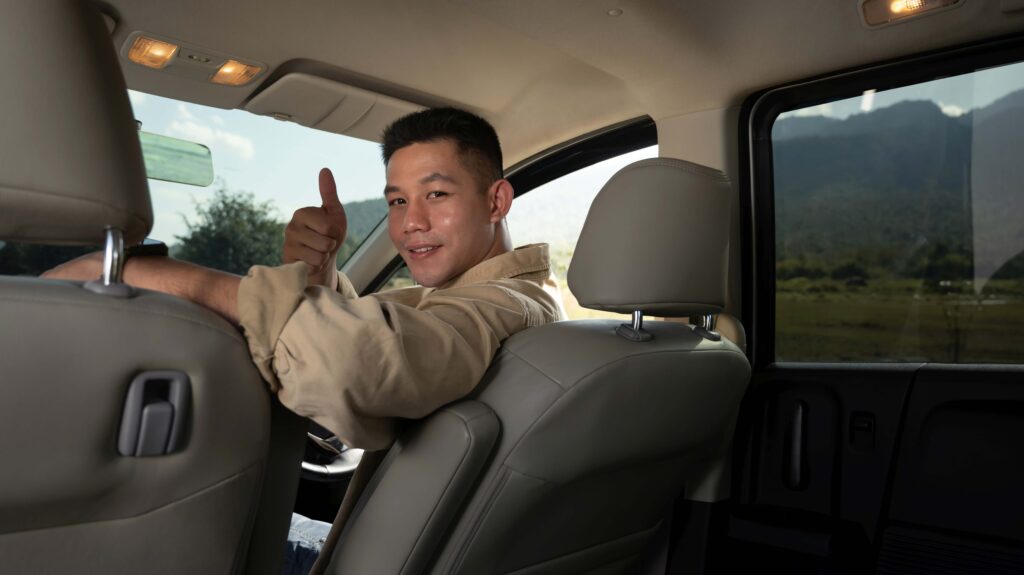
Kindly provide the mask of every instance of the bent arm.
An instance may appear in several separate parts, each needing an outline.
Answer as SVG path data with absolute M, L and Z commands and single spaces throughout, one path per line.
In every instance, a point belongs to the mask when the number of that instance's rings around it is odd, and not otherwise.
M 212 310 L 234 324 L 238 324 L 237 292 L 241 278 L 236 275 L 169 258 L 153 257 L 140 257 L 127 260 L 124 271 L 124 280 L 126 284 L 182 297 Z
M 419 418 L 470 392 L 478 383 L 502 340 L 527 326 L 551 320 L 554 313 L 503 287 L 491 286 L 452 290 L 430 295 L 411 305 L 374 297 L 349 298 L 323 287 L 306 287 L 302 268 L 255 268 L 243 282 L 239 292 L 240 320 L 256 364 L 284 405 L 331 430 L 348 445 L 372 450 L 386 448 L 395 438 L 397 418 Z
M 166 293 L 187 299 L 212 310 L 234 324 L 238 324 L 237 294 L 241 280 L 240 276 L 165 257 L 148 256 L 128 259 L 123 270 L 123 283 L 142 288 Z M 97 279 L 102 272 L 103 252 L 94 252 L 64 263 L 42 274 L 42 278 L 84 281 Z

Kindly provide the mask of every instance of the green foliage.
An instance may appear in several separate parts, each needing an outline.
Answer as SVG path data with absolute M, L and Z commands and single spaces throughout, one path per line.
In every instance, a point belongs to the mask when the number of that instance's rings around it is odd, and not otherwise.
M 341 266 L 361 244 L 387 213 L 387 203 L 381 198 L 347 203 L 344 205 L 348 224 L 348 229 L 346 237 L 336 259 L 337 265 Z
M 776 278 L 779 280 L 787 280 L 800 277 L 814 279 L 822 278 L 826 276 L 827 272 L 823 266 L 817 262 L 808 262 L 805 258 L 791 259 L 793 258 L 779 261 L 776 268 Z
M 869 277 L 868 271 L 863 264 L 855 260 L 851 260 L 841 264 L 833 269 L 830 274 L 830 278 L 837 280 L 849 280 L 855 278 L 859 278 L 863 279 Z
M 189 232 L 184 236 L 177 236 L 179 242 L 171 252 L 174 257 L 209 267 L 237 274 L 245 274 L 250 266 L 258 264 L 274 266 L 281 263 L 284 224 L 274 217 L 274 210 L 270 202 L 256 202 L 251 192 L 231 191 L 222 186 L 206 204 L 196 206 L 198 217 L 195 222 L 184 220 Z
M 937 294 L 933 292 L 899 293 L 889 290 L 905 280 L 894 280 L 885 288 L 867 287 L 860 294 L 850 290 L 828 293 L 780 292 L 776 300 L 776 359 L 786 361 L 828 361 L 851 362 L 874 361 L 907 361 L 1020 363 L 1024 358 L 1024 336 L 1019 328 L 1024 322 L 1024 298 L 996 297 L 963 294 Z

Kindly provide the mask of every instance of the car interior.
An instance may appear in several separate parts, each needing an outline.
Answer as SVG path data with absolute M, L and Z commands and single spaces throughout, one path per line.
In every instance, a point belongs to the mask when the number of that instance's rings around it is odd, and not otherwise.
M 373 2 L 3 0 L 0 40 L 6 58 L 0 101 L 7 113 L 0 139 L 0 514 L 0 571 L 15 573 L 280 573 L 292 512 L 331 523 L 345 500 L 345 515 L 317 568 L 335 574 L 620 574 L 733 573 L 764 569 L 790 573 L 1021 573 L 1024 564 L 1024 162 L 1024 0 L 723 0 L 404 0 Z M 142 98 L 162 98 L 185 116 L 200 108 L 273 121 L 308 136 L 331 134 L 376 147 L 387 124 L 413 111 L 449 105 L 477 113 L 496 127 L 516 201 L 559 257 L 553 271 L 565 296 L 567 320 L 528 329 L 506 339 L 474 392 L 418 421 L 403 421 L 399 437 L 364 478 L 352 479 L 364 453 L 281 406 L 259 376 L 242 333 L 215 313 L 179 298 L 126 285 L 120 278 L 125 258 L 169 252 L 147 239 L 164 216 L 153 192 L 156 180 L 210 186 L 221 160 L 204 137 L 246 148 L 215 123 L 174 142 L 142 131 Z M 340 267 L 361 295 L 411 283 L 376 206 Z M 46 266 L 97 248 L 104 253 L 104 275 L 88 282 L 41 279 L 24 254 L 46 253 Z M 578 227 L 558 235 L 578 211 Z

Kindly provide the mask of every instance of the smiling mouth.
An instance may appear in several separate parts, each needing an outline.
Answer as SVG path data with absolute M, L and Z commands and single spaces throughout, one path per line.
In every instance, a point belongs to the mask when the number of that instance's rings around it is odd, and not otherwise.
M 442 246 L 436 245 L 432 245 L 430 246 L 420 246 L 412 248 L 408 248 L 407 251 L 414 257 L 425 257 L 433 253 Z

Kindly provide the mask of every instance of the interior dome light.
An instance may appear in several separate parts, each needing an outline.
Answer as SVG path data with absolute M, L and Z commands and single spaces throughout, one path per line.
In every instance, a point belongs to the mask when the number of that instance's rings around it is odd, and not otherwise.
M 864 23 L 870 27 L 882 26 L 902 21 L 906 19 L 956 7 L 963 4 L 965 0 L 861 0 L 861 13 Z
M 156 69 L 161 69 L 167 66 L 178 52 L 179 46 L 174 44 L 138 35 L 129 51 L 128 56 L 131 61 L 141 65 Z
M 258 66 L 249 65 L 235 60 L 228 60 L 221 66 L 211 79 L 214 83 L 233 86 L 240 86 L 246 84 L 258 75 L 262 69 Z

